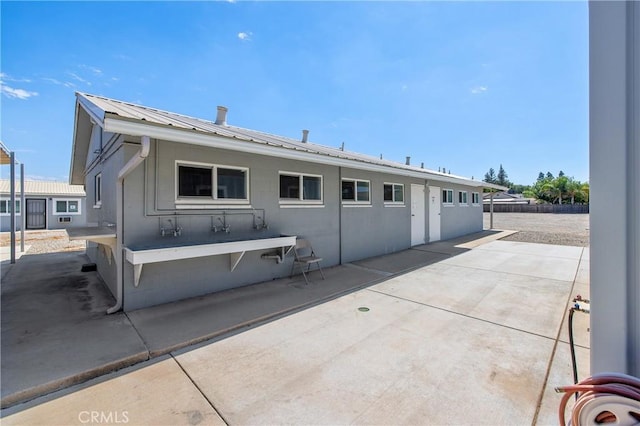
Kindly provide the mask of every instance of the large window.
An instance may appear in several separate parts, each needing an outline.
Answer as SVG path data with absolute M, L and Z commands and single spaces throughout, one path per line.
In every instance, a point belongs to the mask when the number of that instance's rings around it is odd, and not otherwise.
M 11 204 L 10 200 L 2 199 L 4 200 L 0 200 L 0 214 L 5 215 L 10 215 L 11 213 Z M 16 199 L 15 202 L 16 210 L 15 208 L 16 214 L 17 215 L 19 215 L 21 211 L 20 206 L 20 200 Z
M 477 192 L 472 192 L 472 204 L 477 205 L 479 204 L 479 193 Z
M 468 195 L 467 191 L 458 191 L 458 201 L 460 205 L 468 205 Z
M 317 175 L 303 174 L 291 172 L 279 172 L 279 178 L 280 192 L 279 196 L 281 204 L 294 203 L 302 203 L 317 204 L 322 203 L 322 175 Z
M 80 200 L 74 199 L 54 199 L 53 201 L 54 211 L 54 215 L 66 214 L 73 215 L 77 215 L 81 214 Z
M 355 203 L 370 204 L 370 182 L 365 180 L 343 179 L 341 185 L 341 198 L 344 203 Z
M 446 205 L 452 205 L 453 203 L 453 190 L 449 189 L 443 189 L 442 192 L 442 203 Z
M 404 184 L 388 183 L 384 183 L 383 188 L 383 198 L 385 203 L 390 204 L 404 204 Z
M 245 203 L 249 201 L 248 192 L 248 169 L 244 168 L 209 164 L 177 162 L 177 202 L 181 203 L 198 202 L 196 203 L 217 202 Z

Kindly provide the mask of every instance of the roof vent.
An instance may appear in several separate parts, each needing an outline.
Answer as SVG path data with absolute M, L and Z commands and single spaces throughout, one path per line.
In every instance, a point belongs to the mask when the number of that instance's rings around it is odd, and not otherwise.
M 411 157 L 410 156 L 406 156 L 406 165 L 410 165 L 410 161 Z
M 227 125 L 226 119 L 226 115 L 228 110 L 226 107 L 222 106 L 218 106 L 217 109 L 217 115 L 216 119 L 215 124 L 220 125 Z
M 301 142 L 303 143 L 307 143 L 308 139 L 309 130 L 305 130 L 307 129 L 303 130 L 302 131 L 302 138 Z

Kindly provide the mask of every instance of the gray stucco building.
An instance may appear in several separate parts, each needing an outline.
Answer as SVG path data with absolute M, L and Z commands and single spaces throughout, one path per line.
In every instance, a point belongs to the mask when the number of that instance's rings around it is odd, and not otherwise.
M 78 92 L 77 98 L 70 183 L 85 185 L 89 205 L 87 222 L 96 227 L 70 233 L 71 237 L 87 239 L 97 244 L 89 244 L 88 253 L 118 302 L 110 311 L 130 310 L 287 276 L 291 268 L 291 256 L 286 253 L 297 237 L 308 238 L 324 260 L 325 267 L 406 249 L 412 246 L 480 231 L 483 227 L 481 194 L 487 183 L 311 143 L 306 130 L 299 141 L 226 124 L 226 108 L 218 107 L 217 121 L 213 122 Z
M 16 221 L 16 231 L 21 229 L 21 215 L 26 213 L 25 224 L 25 230 L 54 229 L 63 229 L 86 226 L 86 198 L 83 184 L 77 185 L 70 185 L 64 182 L 25 180 L 25 204 L 24 209 L 20 204 L 20 181 L 16 185 L 16 216 L 20 219 Z M 7 232 L 11 230 L 10 221 L 11 208 L 10 191 L 10 183 L 8 179 L 1 179 L 0 184 L 0 231 Z

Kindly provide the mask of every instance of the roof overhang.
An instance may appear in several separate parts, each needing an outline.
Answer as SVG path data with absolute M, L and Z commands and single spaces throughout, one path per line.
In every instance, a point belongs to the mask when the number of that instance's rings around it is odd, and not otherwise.
M 280 146 L 274 146 L 267 143 L 251 141 L 245 141 L 183 128 L 177 128 L 151 123 L 144 123 L 137 120 L 128 119 L 106 113 L 102 125 L 104 131 L 134 136 L 148 136 L 152 138 L 216 148 L 296 160 L 384 173 L 389 173 L 431 181 L 444 182 L 481 188 L 486 187 L 487 183 L 452 176 L 442 175 L 425 170 L 416 168 L 415 170 L 371 163 L 361 160 L 350 159 L 312 152 L 302 148 L 297 149 Z M 508 189 L 493 184 L 496 189 Z
M 11 163 L 10 151 L 9 150 L 0 140 L 0 165 L 6 165 Z

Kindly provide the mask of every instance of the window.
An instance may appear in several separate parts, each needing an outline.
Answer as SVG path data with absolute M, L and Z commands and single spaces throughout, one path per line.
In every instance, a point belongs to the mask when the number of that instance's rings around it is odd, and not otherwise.
M 279 196 L 281 204 L 294 203 L 299 203 L 322 204 L 322 176 L 296 173 L 292 172 L 279 172 L 279 183 L 280 187 Z
M 347 179 L 343 179 L 341 191 L 342 195 L 341 197 L 343 202 L 362 203 L 370 204 L 370 181 Z
M 391 203 L 404 204 L 404 185 L 402 184 L 385 183 L 383 187 L 383 198 L 385 203 Z
M 442 203 L 450 205 L 453 204 L 453 190 L 448 189 L 444 189 L 443 191 L 442 189 Z
M 4 199 L 5 200 L 0 200 L 0 214 L 5 215 L 10 215 L 11 213 L 11 204 L 10 200 Z M 15 208 L 16 215 L 20 215 L 21 211 L 20 204 L 20 200 L 16 198 L 15 202 L 16 210 Z
M 81 214 L 80 207 L 80 200 L 60 199 L 53 199 L 54 211 L 54 215 L 65 214 L 74 214 L 78 215 Z
M 472 204 L 477 205 L 479 204 L 479 193 L 477 192 L 472 192 Z
M 467 191 L 458 191 L 458 201 L 460 205 L 468 205 L 468 195 Z
M 102 187 L 101 180 L 101 173 L 99 173 L 95 176 L 94 181 L 94 192 L 95 198 L 94 207 L 100 207 L 102 203 L 101 198 L 101 191 Z
M 177 192 L 176 203 L 196 203 L 219 202 L 230 203 L 245 203 L 249 202 L 248 177 L 248 169 L 244 168 L 200 163 L 177 163 Z

